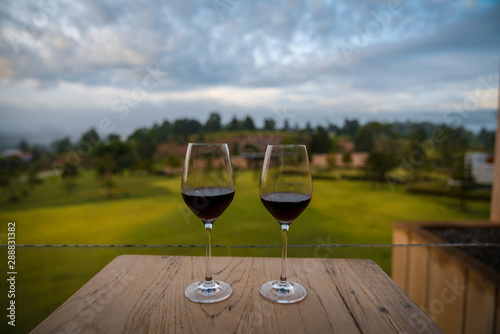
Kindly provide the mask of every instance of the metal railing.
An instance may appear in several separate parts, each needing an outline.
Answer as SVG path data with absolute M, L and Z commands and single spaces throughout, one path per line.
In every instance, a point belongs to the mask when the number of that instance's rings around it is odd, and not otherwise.
M 315 248 L 319 247 L 324 248 L 372 248 L 405 247 L 500 247 L 500 243 L 430 243 L 426 244 L 327 244 L 305 245 L 288 245 L 288 248 Z M 16 248 L 205 248 L 205 245 L 174 245 L 122 244 L 15 244 Z M 211 245 L 212 248 L 226 248 L 228 256 L 232 256 L 233 249 L 254 248 L 254 249 L 273 248 L 281 248 L 281 245 Z M 7 244 L 0 244 L 0 247 L 7 247 Z

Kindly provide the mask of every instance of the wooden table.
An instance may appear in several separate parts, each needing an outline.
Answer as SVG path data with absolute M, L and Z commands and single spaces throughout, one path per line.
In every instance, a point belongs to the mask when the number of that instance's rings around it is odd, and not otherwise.
M 287 305 L 275 304 L 260 297 L 259 289 L 262 284 L 279 276 L 280 258 L 213 257 L 212 264 L 214 277 L 232 285 L 234 294 L 227 300 L 213 304 L 200 304 L 192 302 L 184 296 L 184 290 L 191 283 L 204 277 L 204 257 L 123 255 L 116 258 L 34 329 L 34 333 L 288 333 L 443 333 L 436 325 L 373 261 L 365 260 L 290 258 L 287 263 L 289 279 L 299 282 L 307 289 L 308 295 L 301 303 Z

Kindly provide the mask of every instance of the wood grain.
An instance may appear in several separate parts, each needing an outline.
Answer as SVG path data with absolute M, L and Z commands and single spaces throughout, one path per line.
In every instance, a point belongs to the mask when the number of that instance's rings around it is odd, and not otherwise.
M 495 319 L 500 319 L 500 289 L 497 288 L 496 301 L 496 314 Z M 500 333 L 500 321 L 497 320 L 495 323 L 495 329 L 494 333 Z
M 407 277 L 403 288 L 414 301 L 447 333 L 461 333 L 465 334 L 488 333 L 500 333 L 500 274 L 491 267 L 475 258 L 461 249 L 453 247 L 419 247 L 408 247 L 406 263 L 404 257 L 399 257 L 399 261 L 394 261 L 394 255 L 392 273 L 398 273 L 397 277 Z M 405 236 L 409 236 L 408 242 L 415 244 L 438 244 L 446 242 L 425 228 L 456 228 L 485 227 L 489 228 L 499 226 L 499 222 L 485 221 L 455 221 L 453 222 L 395 222 L 393 235 L 400 240 Z M 400 272 L 406 270 L 406 275 Z M 400 282 L 395 278 L 396 284 Z
M 374 262 L 367 260 L 325 259 L 288 259 L 288 277 L 301 283 L 309 293 L 306 299 L 298 304 L 282 305 L 270 302 L 259 296 L 260 285 L 279 276 L 280 258 L 259 258 L 219 257 L 213 259 L 214 277 L 225 281 L 233 286 L 233 295 L 225 301 L 213 304 L 200 304 L 189 301 L 184 295 L 186 286 L 204 276 L 204 257 L 196 257 L 123 255 L 115 259 L 32 331 L 32 333 L 248 333 L 443 333 L 437 326 Z
M 407 288 L 405 289 L 415 302 L 423 309 L 427 309 L 428 307 L 427 295 L 428 267 L 428 247 L 410 247 L 407 251 L 409 253 L 407 266 L 408 270 L 408 275 Z M 410 232 L 410 244 L 424 244 L 428 241 L 416 234 Z
M 427 287 L 428 299 L 428 312 L 445 333 L 463 333 L 464 321 L 463 316 L 465 308 L 466 284 L 466 269 L 439 249 L 431 248 L 429 251 L 429 278 Z
M 392 279 L 405 291 L 409 291 L 407 290 L 408 284 L 408 256 L 409 252 L 408 247 L 399 247 L 392 247 Z M 393 231 L 393 244 L 409 244 L 409 233 L 407 229 L 402 226 L 400 227 L 401 223 L 395 223 Z
M 468 271 L 466 302 L 465 323 L 465 329 L 464 333 L 493 333 L 494 325 L 495 311 L 496 287 L 490 282 L 473 270 Z

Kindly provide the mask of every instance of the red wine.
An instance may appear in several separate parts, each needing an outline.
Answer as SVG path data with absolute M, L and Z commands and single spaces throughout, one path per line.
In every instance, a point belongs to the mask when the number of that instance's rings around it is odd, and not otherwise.
M 281 223 L 290 224 L 302 213 L 311 201 L 311 196 L 302 193 L 280 192 L 273 193 L 269 193 L 261 196 L 261 201 L 274 218 Z
M 222 187 L 204 187 L 200 188 L 196 188 L 187 190 L 181 194 L 186 204 L 197 217 L 203 220 L 214 220 L 222 214 L 232 201 L 235 193 L 234 189 Z

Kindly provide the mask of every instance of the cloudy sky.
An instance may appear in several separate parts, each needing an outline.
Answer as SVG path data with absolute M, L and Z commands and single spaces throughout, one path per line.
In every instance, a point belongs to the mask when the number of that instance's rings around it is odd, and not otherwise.
M 500 58 L 500 1 L 393 0 L 375 1 L 323 0 L 276 0 L 164 0 L 160 1 L 74 0 L 46 0 L 38 1 L 0 0 L 0 142 L 17 142 L 23 137 L 32 142 L 45 143 L 65 135 L 78 136 L 90 127 L 125 135 L 138 127 L 181 117 L 193 117 L 205 122 L 211 109 L 219 111 L 225 123 L 234 116 L 243 117 L 249 113 L 259 126 L 265 117 L 273 117 L 280 125 L 286 117 L 294 124 L 309 120 L 313 125 L 327 122 L 342 124 L 345 117 L 386 121 L 397 119 L 430 120 L 467 126 L 476 130 L 481 126 L 495 128 Z

